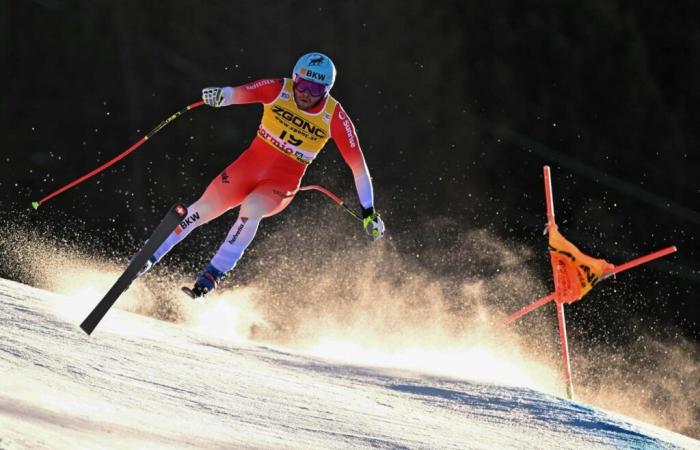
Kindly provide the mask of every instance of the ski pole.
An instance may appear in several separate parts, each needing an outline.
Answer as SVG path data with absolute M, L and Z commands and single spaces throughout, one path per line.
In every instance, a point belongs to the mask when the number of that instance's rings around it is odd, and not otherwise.
M 356 219 L 362 222 L 363 220 L 362 216 L 358 213 L 346 205 L 343 200 L 330 191 L 323 187 L 318 185 L 309 185 L 300 188 L 299 190 L 302 191 L 316 190 L 324 194 L 345 210 L 345 211 Z
M 36 210 L 41 205 L 56 196 L 66 191 L 99 173 L 111 166 L 131 153 L 163 128 L 186 112 L 190 110 L 203 105 L 204 101 L 198 101 L 187 106 L 169 117 L 163 121 L 146 135 L 126 150 L 116 157 L 90 172 L 71 182 L 57 190 L 49 194 L 40 200 L 32 202 L 32 207 Z

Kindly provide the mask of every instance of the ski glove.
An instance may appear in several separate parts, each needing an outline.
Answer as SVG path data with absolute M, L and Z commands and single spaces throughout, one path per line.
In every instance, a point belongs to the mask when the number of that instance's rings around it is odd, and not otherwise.
M 228 104 L 227 99 L 230 89 L 215 87 L 207 87 L 202 90 L 202 98 L 205 104 L 212 107 L 219 107 L 224 106 Z
M 375 212 L 373 206 L 367 209 L 363 208 L 363 225 L 366 232 L 371 240 L 374 241 L 381 239 L 384 234 L 385 230 L 385 226 L 379 214 L 380 213 Z

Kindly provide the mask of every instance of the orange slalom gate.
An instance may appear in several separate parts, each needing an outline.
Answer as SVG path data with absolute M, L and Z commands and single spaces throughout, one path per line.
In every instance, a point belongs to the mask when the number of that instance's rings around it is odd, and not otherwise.
M 549 249 L 553 280 L 555 288 L 553 292 L 539 299 L 508 316 L 502 323 L 509 324 L 553 300 L 556 306 L 560 338 L 563 372 L 568 398 L 573 399 L 573 389 L 564 310 L 564 304 L 570 304 L 581 299 L 599 282 L 613 275 L 677 251 L 674 245 L 635 259 L 618 266 L 612 264 L 603 259 L 596 258 L 586 255 L 564 237 L 559 231 L 555 221 L 552 193 L 550 167 L 544 166 L 544 176 L 547 217 L 548 221 L 546 231 L 549 235 Z

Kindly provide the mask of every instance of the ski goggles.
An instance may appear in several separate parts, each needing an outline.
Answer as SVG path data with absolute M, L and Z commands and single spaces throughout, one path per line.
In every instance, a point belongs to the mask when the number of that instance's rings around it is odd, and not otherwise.
M 293 85 L 295 90 L 302 93 L 305 92 L 309 92 L 309 94 L 315 97 L 321 96 L 327 93 L 330 87 L 330 86 L 321 84 L 308 80 L 304 79 L 300 77 L 295 77 Z

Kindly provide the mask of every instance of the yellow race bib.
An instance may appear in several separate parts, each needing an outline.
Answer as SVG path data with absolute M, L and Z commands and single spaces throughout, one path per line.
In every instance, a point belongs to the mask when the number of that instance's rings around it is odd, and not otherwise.
M 306 165 L 311 163 L 329 140 L 330 136 L 330 122 L 337 102 L 333 97 L 328 96 L 322 109 L 316 113 L 308 113 L 298 108 L 294 100 L 293 83 L 291 79 L 285 79 L 283 88 L 277 98 L 272 102 L 264 105 L 264 113 L 258 131 L 258 135 L 275 149 Z

